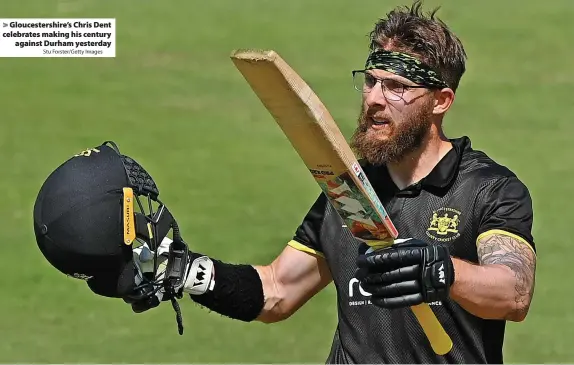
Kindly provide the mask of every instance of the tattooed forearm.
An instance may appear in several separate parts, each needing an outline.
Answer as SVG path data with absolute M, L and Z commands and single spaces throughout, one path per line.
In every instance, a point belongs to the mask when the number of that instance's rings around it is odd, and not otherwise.
M 504 235 L 499 235 L 495 234 L 486 237 L 478 242 L 478 254 L 480 265 L 504 265 L 510 268 L 514 275 L 515 283 L 515 291 L 514 295 L 515 307 L 513 311 L 507 319 L 511 319 L 523 317 L 529 308 L 534 289 L 536 261 L 535 255 L 530 247 L 526 244 L 514 238 Z

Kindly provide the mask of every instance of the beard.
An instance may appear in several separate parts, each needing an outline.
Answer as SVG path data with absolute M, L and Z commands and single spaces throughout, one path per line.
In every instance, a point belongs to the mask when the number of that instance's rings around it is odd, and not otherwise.
M 364 159 L 374 165 L 383 165 L 387 163 L 396 163 L 401 161 L 405 156 L 421 147 L 432 126 L 432 99 L 428 102 L 422 105 L 409 114 L 404 116 L 401 122 L 397 123 L 390 119 L 386 118 L 389 122 L 388 126 L 383 130 L 372 129 L 371 126 L 373 122 L 371 118 L 376 113 L 371 113 L 363 107 L 358 118 L 358 126 L 353 135 L 350 142 L 351 147 L 359 157 Z M 386 136 L 386 139 L 380 139 L 380 136 Z

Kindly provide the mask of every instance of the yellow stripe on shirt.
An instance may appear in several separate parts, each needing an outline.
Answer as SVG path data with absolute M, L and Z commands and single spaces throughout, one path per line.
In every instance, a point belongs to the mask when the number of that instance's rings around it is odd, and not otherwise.
M 502 235 L 510 237 L 515 239 L 527 245 L 532 251 L 536 256 L 536 253 L 532 245 L 532 244 L 522 237 L 504 230 L 498 229 L 492 229 L 485 232 L 484 232 L 477 237 L 476 241 L 477 247 L 479 242 L 479 241 L 485 238 L 486 237 L 493 235 Z
M 325 257 L 323 253 L 319 251 L 313 249 L 298 242 L 294 240 L 288 241 L 288 245 L 300 251 L 301 251 L 313 254 L 321 257 Z

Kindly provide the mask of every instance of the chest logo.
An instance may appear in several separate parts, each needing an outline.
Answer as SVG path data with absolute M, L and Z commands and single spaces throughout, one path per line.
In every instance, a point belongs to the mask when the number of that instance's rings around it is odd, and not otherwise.
M 461 212 L 452 208 L 441 208 L 434 211 L 430 219 L 429 226 L 426 233 L 428 237 L 438 241 L 445 242 L 451 241 L 461 236 L 460 235 L 458 228 L 461 218 Z

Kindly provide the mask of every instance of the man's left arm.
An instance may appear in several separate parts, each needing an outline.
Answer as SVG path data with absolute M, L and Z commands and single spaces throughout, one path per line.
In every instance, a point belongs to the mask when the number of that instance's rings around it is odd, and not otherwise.
M 476 215 L 479 235 L 476 240 L 478 261 L 474 263 L 451 256 L 448 246 L 415 239 L 397 240 L 391 247 L 362 255 L 357 258 L 358 270 L 356 274 L 364 290 L 372 294 L 371 301 L 376 305 L 390 309 L 444 300 L 451 298 L 469 312 L 480 318 L 522 321 L 528 312 L 534 291 L 536 260 L 535 246 L 531 233 L 533 219 L 532 204 L 528 189 L 515 177 L 507 177 L 488 182 L 477 195 Z
M 513 321 L 523 321 L 528 313 L 534 290 L 536 263 L 536 256 L 532 247 L 521 237 L 502 231 L 485 234 L 477 240 L 477 249 L 479 264 L 475 264 L 455 258 L 453 260 L 455 279 L 450 291 L 450 297 L 457 302 L 466 310 L 476 316 L 487 319 L 501 319 Z
M 533 211 L 531 197 L 525 185 L 517 177 L 506 177 L 489 183 L 481 190 L 476 203 L 477 215 L 480 219 L 479 226 L 479 235 L 476 240 L 478 264 L 469 263 L 459 259 L 453 258 L 455 273 L 455 279 L 450 291 L 450 297 L 471 313 L 484 319 L 501 319 L 513 321 L 523 321 L 528 313 L 534 290 L 536 265 L 535 247 L 531 233 L 533 220 Z

